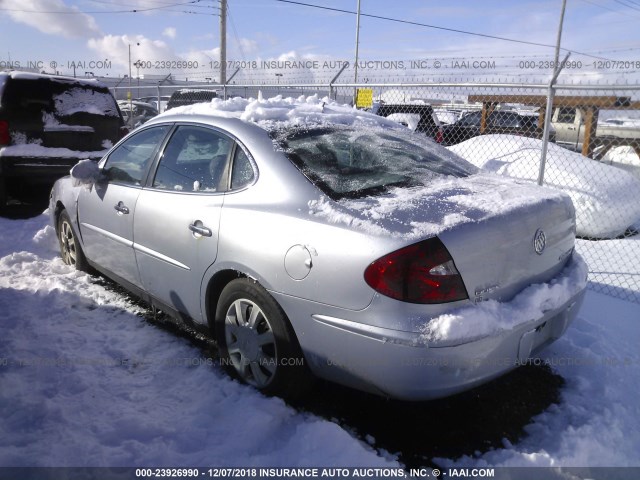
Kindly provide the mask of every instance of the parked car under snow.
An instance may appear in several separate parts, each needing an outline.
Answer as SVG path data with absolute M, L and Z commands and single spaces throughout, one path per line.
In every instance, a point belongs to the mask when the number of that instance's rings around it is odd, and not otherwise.
M 570 198 L 559 192 L 480 173 L 475 167 L 424 137 L 381 117 L 313 97 L 296 99 L 235 99 L 177 108 L 152 119 L 115 146 L 97 165 L 83 161 L 54 186 L 49 209 L 65 262 L 80 269 L 96 268 L 166 312 L 206 328 L 215 337 L 233 375 L 267 393 L 297 394 L 312 375 L 382 395 L 413 400 L 446 396 L 476 386 L 509 371 L 563 334 L 579 309 L 586 283 L 586 265 L 574 251 L 574 211 Z
M 26 188 L 45 186 L 42 191 L 47 192 L 55 180 L 67 174 L 70 168 L 81 159 L 99 160 L 126 132 L 123 119 L 114 98 L 106 86 L 94 80 L 83 79 L 13 71 L 0 74 L 0 211 L 5 205 L 8 195 L 19 197 Z
M 613 238 L 623 234 L 629 227 L 640 221 L 640 180 L 624 170 L 598 162 L 551 143 L 548 148 L 544 185 L 564 192 L 572 198 L 576 211 L 577 236 L 589 238 Z M 447 148 L 483 170 L 517 179 L 537 182 L 543 141 L 531 138 L 508 135 L 486 135 L 473 138 L 457 145 Z

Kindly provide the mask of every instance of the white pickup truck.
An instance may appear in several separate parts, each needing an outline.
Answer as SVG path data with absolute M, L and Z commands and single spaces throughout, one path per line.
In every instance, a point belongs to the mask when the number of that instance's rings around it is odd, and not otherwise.
M 618 118 L 602 119 L 603 112 L 600 113 L 596 128 L 595 139 L 590 140 L 593 144 L 594 156 L 600 157 L 611 147 L 626 145 L 637 145 L 640 141 L 640 119 Z M 583 145 L 585 137 L 587 110 L 579 107 L 563 106 L 554 109 L 552 124 L 556 131 L 556 143 L 576 151 L 583 151 Z

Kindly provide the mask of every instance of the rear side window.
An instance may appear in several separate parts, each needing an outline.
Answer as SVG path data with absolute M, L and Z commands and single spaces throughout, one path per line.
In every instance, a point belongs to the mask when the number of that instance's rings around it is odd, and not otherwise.
M 4 84 L 5 86 L 7 77 L 8 76 L 0 74 L 0 107 L 2 106 L 3 102 Z
M 141 185 L 145 171 L 152 159 L 160 144 L 169 130 L 170 126 L 159 126 L 146 129 L 134 135 L 118 146 L 109 156 L 103 170 L 109 181 L 134 185 Z
M 249 185 L 254 179 L 255 174 L 250 161 L 246 153 L 238 146 L 236 149 L 232 170 L 231 185 L 231 189 L 239 189 Z

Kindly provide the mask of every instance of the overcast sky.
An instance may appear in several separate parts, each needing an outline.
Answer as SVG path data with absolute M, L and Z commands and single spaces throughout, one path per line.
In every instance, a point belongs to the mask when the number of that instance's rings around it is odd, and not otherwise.
M 98 75 L 121 76 L 128 73 L 130 44 L 132 62 L 143 60 L 149 68 L 138 70 L 142 74 L 165 74 L 176 69 L 162 62 L 191 61 L 184 70 L 193 79 L 216 77 L 214 67 L 219 55 L 219 1 L 210 0 L 0 0 L 0 67 L 35 64 L 48 72 L 73 73 L 69 62 L 77 62 L 79 76 L 90 70 Z M 360 59 L 372 61 L 404 61 L 405 75 L 410 59 L 425 60 L 416 74 L 428 76 L 435 60 L 442 62 L 439 74 L 467 78 L 478 74 L 498 78 L 508 75 L 526 79 L 534 74 L 549 73 L 542 61 L 553 59 L 553 48 L 513 42 L 362 16 L 360 36 Z M 229 0 L 228 55 L 229 61 L 296 60 L 337 60 L 354 62 L 356 15 L 271 0 Z M 530 1 L 411 0 L 392 2 L 388 0 L 361 0 L 362 13 L 539 44 L 554 45 L 562 0 Z M 574 51 L 570 59 L 577 62 L 570 73 L 578 80 L 637 81 L 640 70 L 640 36 L 637 25 L 640 20 L 640 0 L 568 0 L 561 46 Z M 306 0 L 307 3 L 351 11 L 356 11 L 357 0 Z M 390 64 L 371 64 L 370 74 L 383 74 Z M 296 81 L 296 71 L 284 69 L 284 80 Z M 249 68 L 245 75 L 273 75 L 263 70 Z M 624 64 L 607 64 L 604 59 L 625 60 Z M 101 63 L 90 63 L 106 61 L 107 68 L 100 68 Z

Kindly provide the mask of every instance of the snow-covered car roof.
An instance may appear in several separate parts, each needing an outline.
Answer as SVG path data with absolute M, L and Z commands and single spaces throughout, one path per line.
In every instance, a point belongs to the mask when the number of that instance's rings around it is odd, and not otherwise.
M 396 122 L 392 121 L 371 113 L 356 109 L 350 106 L 338 103 L 328 97 L 320 98 L 316 95 L 284 98 L 281 96 L 265 99 L 260 94 L 257 99 L 248 99 L 237 97 L 226 100 L 217 98 L 212 101 L 174 108 L 160 115 L 156 119 L 160 120 L 177 115 L 181 116 L 186 115 L 214 116 L 225 118 L 235 118 L 256 124 L 267 130 L 271 130 L 289 126 L 293 127 L 309 124 L 328 124 L 374 126 L 397 129 L 403 127 Z
M 89 85 L 95 87 L 102 87 L 107 88 L 105 84 L 96 79 L 78 78 L 73 77 L 43 74 L 39 74 L 30 72 L 14 71 L 8 72 L 0 72 L 0 77 L 4 75 L 5 76 L 12 79 L 33 80 L 45 79 L 62 83 L 73 83 Z

